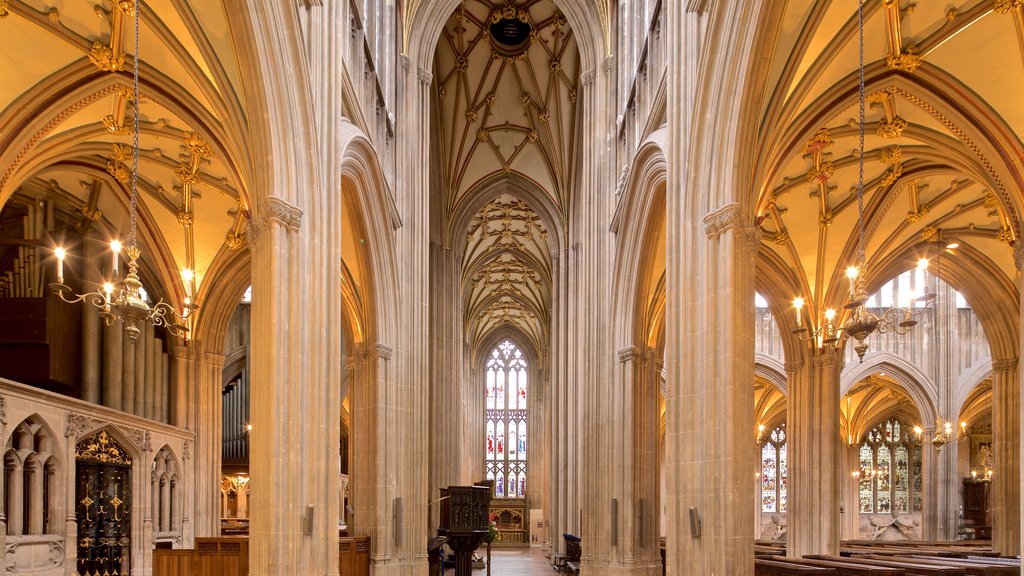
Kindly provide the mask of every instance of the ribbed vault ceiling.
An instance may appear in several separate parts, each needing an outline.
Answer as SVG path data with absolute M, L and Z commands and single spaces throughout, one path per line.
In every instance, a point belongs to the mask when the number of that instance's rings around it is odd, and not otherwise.
M 936 242 L 960 241 L 981 264 L 1002 271 L 1008 281 L 1016 277 L 1011 246 L 1020 233 L 1018 219 L 1024 126 L 1024 64 L 1021 8 L 1002 13 L 993 9 L 999 2 L 984 0 L 951 3 L 870 1 L 865 2 L 865 52 L 867 91 L 864 191 L 865 230 L 869 283 L 876 287 L 886 280 L 876 268 L 896 255 L 933 256 Z M 800 294 L 813 303 L 813 315 L 840 304 L 847 288 L 844 267 L 854 263 L 857 246 L 858 114 L 857 91 L 858 49 L 857 5 L 854 1 L 829 2 L 789 1 L 778 28 L 776 49 L 771 61 L 757 161 L 760 185 L 758 212 L 762 229 L 762 250 L 771 251 L 794 270 L 791 298 Z
M 100 238 L 125 238 L 128 230 L 128 211 L 131 134 L 131 89 L 135 47 L 131 2 L 67 2 L 48 0 L 9 0 L 8 15 L 0 19 L 0 51 L 13 56 L 0 61 L 0 190 L 0 200 L 15 199 L 6 207 L 31 206 L 41 200 L 55 202 L 56 218 L 82 230 L 95 227 Z M 194 266 L 200 280 L 217 253 L 225 246 L 227 233 L 240 231 L 240 208 L 247 209 L 248 197 L 243 177 L 246 154 L 245 115 L 241 105 L 241 80 L 224 4 L 181 0 L 150 0 L 140 3 L 141 102 L 140 113 L 140 234 L 144 264 L 172 286 L 179 281 L 174 272 L 186 266 L 184 219 L 179 217 L 187 190 L 191 190 L 194 207 Z
M 476 346 L 497 330 L 512 329 L 531 341 L 535 351 L 545 348 L 550 323 L 551 277 L 550 234 L 559 235 L 566 219 L 575 174 L 577 95 L 579 59 L 577 44 L 565 18 L 549 0 L 492 1 L 474 0 L 463 2 L 450 17 L 439 38 L 434 63 L 435 121 L 434 147 L 438 151 L 444 222 L 464 221 L 459 215 L 478 202 L 479 194 L 499 194 L 474 214 L 466 230 L 452 231 L 453 237 L 466 236 L 462 264 L 463 308 L 467 342 Z M 531 203 L 542 202 L 556 221 L 547 223 L 538 215 L 546 211 Z M 512 179 L 533 191 L 528 196 L 511 186 Z

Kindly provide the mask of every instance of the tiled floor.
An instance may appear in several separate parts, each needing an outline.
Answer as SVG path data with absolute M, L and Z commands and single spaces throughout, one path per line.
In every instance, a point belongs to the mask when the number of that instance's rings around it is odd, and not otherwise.
M 553 576 L 557 574 L 552 567 L 550 560 L 544 557 L 542 547 L 532 548 L 498 549 L 492 549 L 492 565 L 491 576 Z M 486 570 L 474 570 L 474 576 L 486 576 Z

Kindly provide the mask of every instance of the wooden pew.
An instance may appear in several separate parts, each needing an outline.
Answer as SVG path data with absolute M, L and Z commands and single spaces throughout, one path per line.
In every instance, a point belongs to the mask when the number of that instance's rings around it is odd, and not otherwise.
M 848 562 L 849 558 L 843 558 L 843 561 L 838 561 L 807 558 L 785 558 L 786 563 L 818 567 L 834 568 L 836 576 L 906 576 L 907 572 L 905 569 L 879 566 L 873 566 L 852 562 Z
M 809 566 L 790 563 L 783 560 L 755 559 L 755 576 L 799 576 L 803 575 L 818 576 L 834 576 L 836 573 L 833 568 Z
M 1020 562 L 1011 559 L 995 558 L 987 558 L 978 557 L 974 558 L 943 558 L 941 561 L 948 564 L 966 568 L 973 568 L 971 573 L 995 576 L 1019 576 L 1021 572 Z M 978 568 L 984 569 L 979 573 Z M 1005 562 L 1005 560 L 1011 560 L 1011 562 Z
M 826 556 L 810 556 L 814 558 L 836 561 L 906 569 L 907 576 L 966 576 L 963 568 L 946 565 L 940 565 L 921 563 L 903 557 L 873 556 L 854 556 L 848 557 Z

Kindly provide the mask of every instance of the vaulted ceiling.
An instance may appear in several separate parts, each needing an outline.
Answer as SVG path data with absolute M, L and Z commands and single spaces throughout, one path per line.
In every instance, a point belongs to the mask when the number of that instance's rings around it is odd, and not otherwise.
M 131 169 L 132 73 L 136 57 L 133 2 L 68 2 L 49 0 L 12 0 L 6 2 L 8 14 L 0 19 L 0 51 L 11 56 L 0 61 L 0 197 L 9 209 L 53 204 L 56 220 L 83 231 L 93 229 L 98 239 L 126 239 Z M 150 0 L 140 3 L 140 94 L 139 237 L 145 265 L 178 300 L 183 290 L 175 271 L 187 267 L 195 269 L 200 280 L 219 251 L 237 246 L 244 212 L 248 209 L 246 116 L 241 101 L 241 77 L 230 32 L 228 9 L 223 4 L 182 0 Z M 32 231 L 42 246 L 61 240 L 41 237 L 42 230 Z M 186 233 L 195 240 L 187 251 Z
M 551 234 L 558 235 L 564 230 L 575 175 L 577 98 L 579 59 L 577 44 L 563 14 L 548 0 L 522 0 L 512 1 L 472 0 L 462 3 L 451 16 L 438 42 L 434 66 L 434 148 L 439 158 L 443 219 L 448 227 L 467 220 L 461 214 L 474 210 L 467 229 L 450 232 L 454 238 L 465 237 L 462 265 L 463 307 L 467 342 L 479 343 L 497 330 L 514 328 L 538 350 L 545 348 L 550 322 L 551 288 Z M 482 193 L 495 198 L 477 209 Z
M 1024 17 L 1013 1 L 901 2 L 897 0 L 867 0 L 864 4 L 864 50 L 866 93 L 863 190 L 864 232 L 870 293 L 916 256 L 933 256 L 939 243 L 960 242 L 961 252 L 950 257 L 970 259 L 975 270 L 992 269 L 1010 287 L 1016 276 L 1012 247 L 1021 233 L 1019 218 L 1024 170 L 1024 101 L 1019 95 L 1024 83 Z M 762 230 L 762 254 L 792 271 L 791 284 L 775 297 L 808 297 L 814 315 L 841 304 L 848 285 L 843 271 L 856 262 L 859 237 L 857 192 L 859 141 L 857 2 L 849 0 L 825 2 L 790 0 L 781 13 L 769 66 L 757 154 L 758 217 Z

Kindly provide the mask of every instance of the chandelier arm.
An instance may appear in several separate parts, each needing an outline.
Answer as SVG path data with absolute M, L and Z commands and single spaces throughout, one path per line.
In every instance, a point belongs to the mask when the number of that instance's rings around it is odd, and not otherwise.
M 87 301 L 87 303 L 98 308 L 103 308 L 106 303 L 106 298 L 104 294 L 98 291 L 91 292 L 83 294 L 75 294 L 70 288 L 65 286 L 66 289 L 54 288 L 54 292 L 65 302 L 71 304 Z M 73 294 L 72 298 L 67 297 L 68 294 Z

